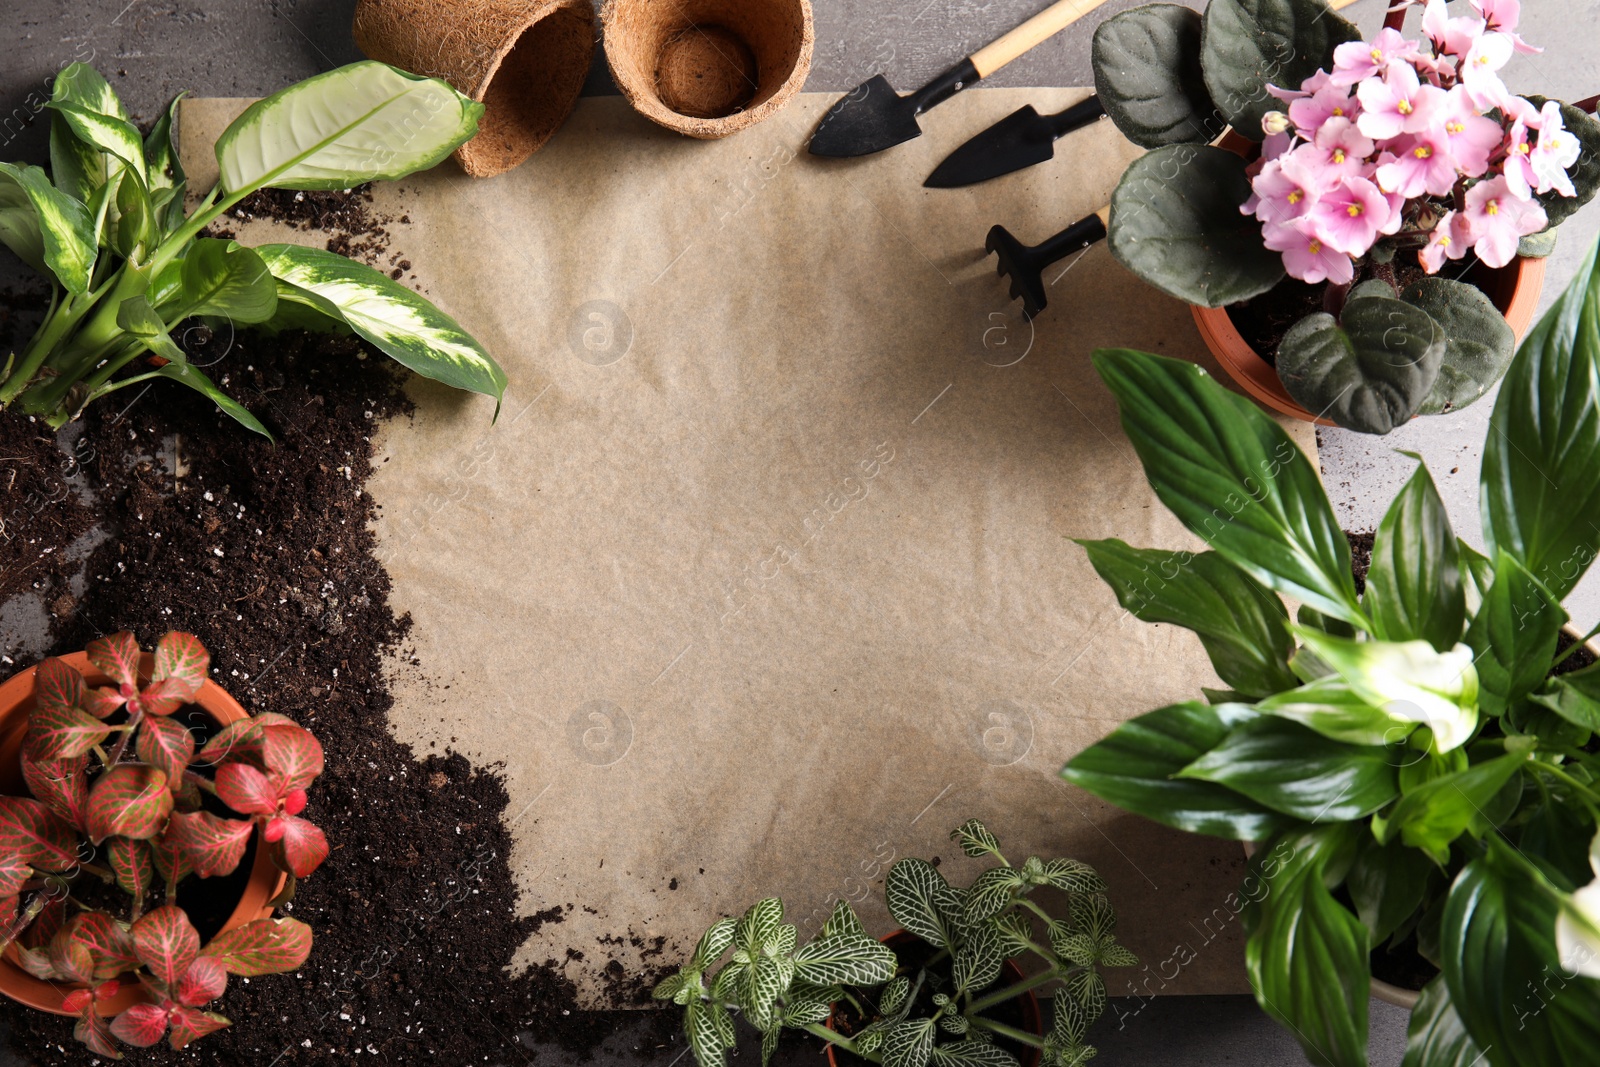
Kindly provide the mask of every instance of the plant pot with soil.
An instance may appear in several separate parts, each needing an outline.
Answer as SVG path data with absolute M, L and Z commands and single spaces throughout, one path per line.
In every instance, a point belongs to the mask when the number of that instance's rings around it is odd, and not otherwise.
M 162 638 L 154 654 L 142 654 L 129 632 L 98 639 L 84 652 L 43 662 L 0 684 L 0 920 L 4 921 L 0 992 L 35 1009 L 78 1017 L 75 1036 L 97 1055 L 120 1059 L 114 1039 L 143 1048 L 167 1037 L 175 1050 L 230 1023 L 206 1007 L 223 994 L 230 975 L 249 977 L 291 970 L 305 962 L 311 948 L 311 929 L 292 918 L 272 919 L 273 905 L 291 896 L 295 880 L 312 872 L 329 854 L 325 836 L 303 817 L 308 787 L 322 770 L 322 748 L 310 733 L 279 715 L 250 716 L 206 675 L 210 657 L 194 636 L 172 632 Z
M 968 857 L 997 860 L 966 888 L 952 887 L 934 865 L 912 857 L 895 863 L 884 882 L 888 911 L 903 927 L 877 942 L 868 935 L 849 903 L 841 900 L 813 939 L 801 946 L 796 926 L 782 924 L 783 904 L 776 897 L 758 902 L 738 920 L 723 918 L 704 934 L 688 962 L 657 986 L 653 996 L 684 1007 L 686 1037 L 700 1067 L 722 1067 L 735 1041 L 734 1014 L 742 1015 L 762 1033 L 763 1063 L 769 1060 L 783 1028 L 804 1030 L 825 1041 L 832 1067 L 864 1063 L 903 1067 L 1076 1067 L 1096 1053 L 1083 1038 L 1105 1006 L 1105 983 L 1098 968 L 1135 966 L 1138 960 L 1114 938 L 1116 918 L 1097 873 L 1078 861 L 1029 858 L 1018 868 L 1008 864 L 995 837 L 975 819 L 951 833 Z M 1057 918 L 1032 892 L 1046 886 L 1066 896 L 1065 918 Z M 1055 985 L 1052 1028 L 1045 1032 L 1035 992 Z M 1034 973 L 1026 974 L 1016 960 L 1036 956 Z
M 1192 306 L 1201 333 L 1224 367 L 1254 399 L 1285 414 L 1383 435 L 1418 414 L 1448 413 L 1475 402 L 1499 380 L 1536 308 L 1543 271 L 1558 225 L 1592 198 L 1600 182 L 1600 123 L 1578 106 L 1512 94 L 1496 74 L 1516 50 L 1531 50 L 1515 33 L 1516 5 L 1473 0 L 1480 18 L 1446 18 L 1442 0 L 1426 5 L 1422 40 L 1406 40 L 1398 29 L 1410 4 L 1401 4 L 1371 42 L 1319 0 L 1274 0 L 1264 6 L 1213 0 L 1204 16 L 1171 3 L 1143 6 L 1105 20 L 1095 33 L 1093 55 L 1097 94 L 1123 134 L 1150 151 L 1129 166 L 1112 197 L 1108 237 L 1113 254 L 1144 281 Z
M 1407 1067 L 1479 1062 L 1499 1067 L 1590 1061 L 1600 1000 L 1600 672 L 1581 641 L 1564 634 L 1566 598 L 1600 550 L 1600 394 L 1600 268 L 1595 247 L 1556 306 L 1531 330 L 1504 378 L 1482 449 L 1482 555 L 1457 538 L 1425 466 L 1407 482 L 1377 528 L 1364 591 L 1356 593 L 1349 548 L 1314 467 L 1274 420 L 1188 363 L 1120 349 L 1094 355 L 1158 498 L 1209 547 L 1204 553 L 1136 549 L 1117 541 L 1083 542 L 1092 564 L 1132 615 L 1196 631 L 1225 687 L 1132 719 L 1067 763 L 1063 777 L 1122 808 L 1183 830 L 1261 843 L 1240 891 L 1248 974 L 1262 1008 L 1294 1032 L 1314 1061 L 1332 1067 L 1365 1067 L 1373 948 L 1410 945 L 1440 973 L 1424 984 L 1411 1016 Z M 1300 602 L 1293 617 L 1278 595 Z

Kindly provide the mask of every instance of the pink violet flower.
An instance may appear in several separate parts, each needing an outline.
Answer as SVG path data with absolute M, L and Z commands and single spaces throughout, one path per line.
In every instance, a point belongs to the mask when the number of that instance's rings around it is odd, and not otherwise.
M 1364 80 L 1357 87 L 1357 94 L 1362 110 L 1356 122 L 1362 133 L 1379 141 L 1404 133 L 1414 133 L 1427 129 L 1433 122 L 1444 101 L 1445 92 L 1434 86 L 1421 84 L 1414 68 L 1404 63 L 1392 65 L 1381 80 L 1375 77 Z
M 1566 169 L 1576 162 L 1580 153 L 1580 145 L 1577 137 L 1565 129 L 1558 101 L 1545 101 L 1541 111 L 1538 145 L 1528 154 L 1530 168 L 1535 178 L 1534 188 L 1540 193 L 1554 189 L 1567 197 L 1576 196 L 1576 191 Z
M 1254 215 L 1266 224 L 1281 224 L 1305 215 L 1315 201 L 1315 193 L 1302 169 L 1294 163 L 1290 155 L 1280 159 L 1268 161 L 1252 182 L 1253 195 L 1241 208 L 1242 213 Z
M 1481 110 L 1487 110 L 1498 105 L 1510 95 L 1497 72 L 1509 61 L 1513 48 L 1510 38 L 1502 33 L 1484 33 L 1474 41 L 1461 62 L 1460 77 L 1475 105 Z
M 1528 132 L 1528 121 L 1519 117 L 1511 127 L 1507 148 L 1507 155 L 1503 163 L 1502 172 L 1511 192 L 1520 199 L 1530 199 L 1533 194 L 1533 187 L 1540 178 L 1533 169 L 1532 156 L 1533 145 Z
M 1460 171 L 1468 177 L 1479 177 L 1488 171 L 1490 154 L 1501 145 L 1504 135 L 1499 123 L 1476 113 L 1464 88 L 1457 86 L 1447 93 L 1439 128 L 1448 140 L 1448 150 Z
M 1359 113 L 1359 103 L 1347 87 L 1329 85 L 1311 94 L 1289 102 L 1288 111 L 1289 118 L 1302 135 L 1309 140 L 1314 138 L 1324 123 L 1333 118 L 1353 120 Z
M 1519 239 L 1544 228 L 1548 220 L 1544 210 L 1536 201 L 1521 199 L 1513 194 L 1503 175 L 1478 182 L 1466 194 L 1465 216 L 1475 238 L 1474 246 L 1480 260 L 1490 267 L 1505 266 L 1515 256 Z
M 1390 143 L 1390 160 L 1376 168 L 1375 178 L 1381 189 L 1409 198 L 1425 194 L 1442 196 L 1451 192 L 1457 178 L 1456 164 L 1451 156 L 1448 136 L 1441 130 L 1430 130 L 1422 133 L 1403 136 Z
M 1367 163 L 1375 148 L 1373 140 L 1361 133 L 1354 123 L 1345 118 L 1331 118 L 1325 122 L 1317 132 L 1314 143 L 1296 149 L 1291 155 L 1303 158 L 1305 167 L 1322 188 L 1329 188 L 1348 177 L 1367 177 L 1370 173 Z
M 1323 193 L 1307 215 L 1317 237 L 1327 246 L 1352 256 L 1358 256 L 1367 252 L 1378 236 L 1390 222 L 1394 212 L 1388 199 L 1376 185 L 1363 177 L 1346 177 L 1334 188 Z
M 1460 260 L 1472 246 L 1473 236 L 1468 219 L 1452 210 L 1447 212 L 1436 225 L 1427 243 L 1419 252 L 1419 258 L 1425 271 L 1430 274 L 1438 273 L 1446 260 Z
M 1481 19 L 1447 16 L 1445 0 L 1426 0 L 1422 22 L 1423 30 L 1439 52 L 1462 57 L 1469 51 L 1473 43 L 1485 30 L 1485 22 Z
M 1326 281 L 1341 285 L 1350 283 L 1354 274 L 1353 260 L 1330 247 L 1314 232 L 1305 219 L 1297 219 L 1281 225 L 1266 225 L 1263 230 L 1265 248 L 1281 253 L 1287 273 L 1303 282 L 1314 283 Z
M 1471 0 L 1473 8 L 1483 17 L 1488 30 L 1502 33 L 1510 39 L 1515 50 L 1527 54 L 1537 54 L 1542 52 L 1543 48 L 1529 45 L 1518 35 L 1514 32 L 1520 18 L 1520 0 Z
M 1404 38 L 1399 31 L 1385 27 L 1369 42 L 1348 42 L 1337 47 L 1334 53 L 1334 69 L 1329 76 L 1330 84 L 1337 86 L 1351 86 L 1369 77 L 1382 75 L 1393 62 L 1409 60 L 1419 54 L 1417 44 Z

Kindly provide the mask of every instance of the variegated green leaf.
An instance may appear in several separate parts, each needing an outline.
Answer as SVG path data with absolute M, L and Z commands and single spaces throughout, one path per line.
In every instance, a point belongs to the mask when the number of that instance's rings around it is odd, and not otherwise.
M 195 240 L 183 259 L 180 290 L 177 297 L 178 311 L 173 319 L 208 315 L 225 317 L 238 325 L 266 322 L 273 317 L 277 307 L 277 283 L 267 265 L 255 251 L 228 240 L 202 238 Z
M 977 819 L 971 819 L 952 831 L 951 837 L 959 843 L 967 856 L 975 858 L 988 854 L 1003 860 L 999 850 L 999 842 L 991 832 Z
M 891 915 L 901 926 L 936 947 L 947 947 L 952 939 L 949 924 L 935 898 L 943 892 L 948 894 L 950 887 L 941 874 L 927 862 L 916 858 L 905 858 L 892 865 L 886 881 L 886 902 Z
M 976 878 L 967 893 L 964 912 L 964 921 L 969 925 L 982 922 L 997 915 L 1011 903 L 1016 890 L 1021 889 L 1025 883 L 1021 873 L 1009 867 L 997 867 L 983 872 Z
M 1085 933 L 1076 931 L 1067 924 L 1052 922 L 1049 927 L 1049 939 L 1053 950 L 1060 957 L 1076 965 L 1083 966 L 1094 963 L 1097 953 L 1097 946 L 1095 940 Z
M 675 1000 L 678 995 L 689 983 L 689 976 L 684 971 L 680 970 L 659 981 L 653 988 L 651 993 L 652 999 L 665 1000 Z
M 78 295 L 87 292 L 97 252 L 94 221 L 83 203 L 54 187 L 42 169 L 24 164 L 0 163 L 0 240 L 33 268 L 52 275 L 63 288 Z
M 989 925 L 974 928 L 955 956 L 952 971 L 952 981 L 957 990 L 965 992 L 978 992 L 991 985 L 998 979 L 1006 953 L 1000 938 Z
M 837 903 L 833 911 L 824 924 L 820 936 L 825 937 L 841 934 L 851 934 L 863 937 L 868 936 L 863 925 L 848 901 L 841 899 Z
M 131 121 L 130 113 L 107 81 L 91 66 L 82 62 L 66 65 L 56 75 L 52 84 L 52 102 L 73 104 L 94 112 L 126 121 Z
M 896 956 L 888 946 L 866 937 L 850 934 L 839 934 L 820 938 L 798 949 L 793 956 L 798 975 L 808 982 L 820 984 L 876 985 L 888 980 L 896 968 Z
M 959 1036 L 967 1033 L 969 1028 L 968 1022 L 965 1016 L 948 1014 L 938 1017 L 938 1027 L 948 1033 Z
M 81 141 L 61 114 L 52 112 L 49 140 L 50 172 L 54 185 L 60 192 L 86 205 L 106 180 L 108 161 L 119 169 L 121 164 Z
M 712 982 L 712 998 L 718 1001 L 727 1002 L 739 1000 L 739 994 L 747 964 L 734 960 L 722 968 L 716 975 Z
M 173 363 L 187 364 L 187 356 L 171 337 L 161 317 L 150 304 L 144 295 L 135 295 L 124 300 L 118 307 L 117 324 L 122 330 L 136 338 L 151 352 Z
M 734 944 L 752 954 L 760 952 L 769 938 L 775 934 L 782 920 L 783 904 L 779 898 L 766 898 L 751 906 L 737 922 L 734 933 Z
M 692 965 L 698 969 L 703 970 L 716 962 L 733 942 L 735 923 L 731 918 L 724 918 L 713 924 L 700 939 L 692 956 Z
M 764 952 L 769 956 L 789 956 L 794 952 L 798 942 L 798 928 L 792 924 L 782 924 L 768 939 L 764 947 Z
M 273 244 L 255 249 L 274 276 L 294 289 L 284 297 L 307 305 L 346 324 L 355 332 L 407 368 L 447 385 L 494 397 L 498 404 L 506 387 L 506 374 L 479 344 L 455 320 L 422 297 L 381 272 L 331 252 L 289 244 Z
M 934 1067 L 1018 1067 L 1018 1060 L 1008 1052 L 989 1042 L 969 1039 L 937 1047 L 932 1050 L 929 1062 Z
M 855 1040 L 855 1044 L 858 1050 L 869 1055 L 877 1053 L 884 1047 L 885 1032 L 880 1030 L 876 1031 L 868 1030 L 859 1035 Z
M 153 195 L 159 190 L 176 188 L 186 177 L 172 140 L 172 132 L 175 125 L 179 102 L 185 94 L 181 92 L 170 104 L 144 141 L 144 154 L 146 162 L 146 186 Z
M 369 181 L 394 179 L 432 167 L 476 133 L 483 107 L 439 80 L 410 74 L 378 62 L 361 61 L 309 78 L 254 103 L 227 128 L 215 143 L 222 190 L 233 195 L 264 187 L 303 189 L 344 189 Z
M 927 1067 L 932 1052 L 935 1035 L 935 1025 L 931 1019 L 916 1019 L 898 1023 L 888 1029 L 885 1035 L 882 1055 L 884 1067 Z
M 1090 865 L 1071 859 L 1056 859 L 1044 863 L 1040 876 L 1043 882 L 1065 892 L 1076 893 L 1102 893 L 1106 888 L 1105 883 Z
M 1100 955 L 1100 962 L 1106 966 L 1117 967 L 1129 967 L 1138 965 L 1138 958 L 1132 951 L 1120 944 L 1113 942 L 1103 946 Z
M 132 168 L 142 184 L 145 170 L 142 140 L 136 127 L 127 119 L 100 113 L 76 103 L 67 101 L 52 101 L 48 106 L 62 115 L 71 129 L 81 140 L 122 161 Z

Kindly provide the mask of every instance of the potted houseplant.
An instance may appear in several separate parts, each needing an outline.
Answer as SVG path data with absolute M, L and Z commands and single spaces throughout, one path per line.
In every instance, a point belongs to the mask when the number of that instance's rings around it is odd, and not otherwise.
M 1253 397 L 1284 413 L 1382 435 L 1413 416 L 1458 410 L 1482 396 L 1500 378 L 1535 310 L 1543 264 L 1558 225 L 1591 198 L 1600 182 L 1600 123 L 1574 105 L 1511 94 L 1496 73 L 1516 50 L 1534 51 L 1515 34 L 1518 0 L 1471 0 L 1477 17 L 1447 17 L 1444 0 L 1427 0 L 1420 41 L 1402 37 L 1403 3 L 1371 42 L 1319 0 L 1212 0 L 1203 15 L 1172 3 L 1143 6 L 1110 18 L 1095 31 L 1093 55 L 1097 93 L 1122 133 L 1151 151 L 1128 167 L 1113 196 L 1108 236 L 1113 255 L 1149 284 L 1192 305 L 1200 330 L 1223 366 Z
M 1199 552 L 1136 549 L 1114 540 L 1084 543 L 1092 563 L 1132 615 L 1197 631 L 1225 688 L 1134 718 L 1066 764 L 1066 779 L 1123 808 L 1183 830 L 1262 843 L 1277 861 L 1246 909 L 1246 967 L 1261 1007 L 1294 1031 L 1312 1062 L 1328 1067 L 1365 1065 L 1371 950 L 1410 944 L 1433 971 L 1412 1014 L 1406 1067 L 1482 1064 L 1509 1067 L 1593 1062 L 1600 1020 L 1600 918 L 1590 848 L 1600 817 L 1600 665 L 1571 670 L 1582 639 L 1562 648 L 1563 600 L 1600 550 L 1600 272 L 1593 249 L 1575 281 L 1524 341 L 1501 386 L 1482 454 L 1482 555 L 1457 538 L 1426 469 L 1419 467 L 1378 526 L 1364 593 L 1355 592 L 1348 545 L 1311 463 L 1272 419 L 1189 364 L 1119 349 L 1095 354 L 1156 495 L 1207 547 Z M 1301 602 L 1292 617 L 1277 593 Z
M 273 904 L 289 899 L 296 879 L 312 873 L 329 853 L 323 832 L 303 817 L 308 788 L 323 768 L 322 747 L 309 732 L 279 715 L 250 716 L 207 676 L 209 655 L 193 635 L 168 632 L 151 655 L 141 653 L 132 635 L 125 632 L 93 641 L 84 653 L 45 661 L 0 685 L 0 764 L 7 768 L 0 803 L 0 992 L 38 1009 L 77 1016 L 75 1036 L 97 1055 L 120 1059 L 116 1041 L 147 1047 L 166 1037 L 175 1050 L 230 1023 L 208 1007 L 224 992 L 229 975 L 249 977 L 291 970 L 303 963 L 311 949 L 311 930 L 293 918 L 272 919 Z
M 1027 859 L 1019 868 L 1008 864 L 995 837 L 979 821 L 970 819 L 951 834 L 969 857 L 997 860 L 966 888 L 951 886 L 932 863 L 906 858 L 893 865 L 884 883 L 888 911 L 903 928 L 875 942 L 847 902 L 841 900 L 814 939 L 801 946 L 796 926 L 782 924 L 783 904 L 776 897 L 756 903 L 738 921 L 727 917 L 710 926 L 683 967 L 657 985 L 653 995 L 685 1009 L 685 1035 L 700 1067 L 722 1067 L 735 1041 L 733 1017 L 740 1014 L 762 1033 L 763 1064 L 769 1060 L 783 1028 L 802 1029 L 828 1042 L 829 1064 L 869 1062 L 896 1067 L 1015 1067 L 1020 1064 L 1078 1067 L 1096 1053 L 1083 1037 L 1104 1008 L 1107 988 L 1098 968 L 1135 966 L 1136 958 L 1114 938 L 1116 918 L 1097 873 L 1079 861 Z M 1059 918 L 1029 895 L 1045 885 L 1068 895 L 1067 918 Z M 1053 1027 L 1045 1033 L 1034 992 L 1055 984 Z M 1026 978 L 1013 957 L 1035 956 L 1043 968 Z
M 189 361 L 171 335 L 185 318 L 225 319 L 234 324 L 353 331 L 411 370 L 449 385 L 501 398 L 507 382 L 501 367 L 450 316 L 380 271 L 328 251 L 286 243 L 247 249 L 232 241 L 200 236 L 207 226 L 257 189 L 342 189 L 378 179 L 395 179 L 432 166 L 473 135 L 484 108 L 445 84 L 369 60 L 314 76 L 253 104 L 220 135 L 216 147 L 221 179 L 186 213 L 187 182 L 171 140 L 176 103 L 143 140 L 107 81 L 87 65 L 69 64 L 53 80 L 49 173 L 33 165 L 0 163 L 0 239 L 51 283 L 51 309 L 25 347 L 0 361 L 0 408 L 13 405 L 57 428 L 99 397 L 153 379 L 168 379 L 196 389 L 240 423 L 265 435 L 265 427 Z

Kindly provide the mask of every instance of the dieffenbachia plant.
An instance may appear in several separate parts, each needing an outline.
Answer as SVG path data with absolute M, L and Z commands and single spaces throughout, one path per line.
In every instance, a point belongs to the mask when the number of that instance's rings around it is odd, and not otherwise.
M 1107 989 L 1098 968 L 1134 966 L 1137 958 L 1115 939 L 1116 918 L 1098 875 L 1083 862 L 1029 858 L 1018 868 L 1008 864 L 994 835 L 975 819 L 951 833 L 967 856 L 998 860 L 966 888 L 952 887 L 934 865 L 913 857 L 894 863 L 886 878 L 886 904 L 895 921 L 930 948 L 903 962 L 890 946 L 869 937 L 849 903 L 841 900 L 816 937 L 800 946 L 796 926 L 782 923 L 783 903 L 774 897 L 755 904 L 739 919 L 723 918 L 704 934 L 687 964 L 656 986 L 653 996 L 684 1007 L 687 1040 L 700 1067 L 722 1067 L 735 1042 L 734 1015 L 743 1015 L 762 1035 L 763 1065 L 770 1060 L 782 1028 L 802 1029 L 869 1062 L 892 1067 L 1017 1067 L 1016 1057 L 995 1043 L 997 1037 L 1040 1049 L 1044 1067 L 1079 1067 L 1096 1053 L 1083 1039 L 1105 1007 Z M 992 1018 L 988 1013 L 1022 994 L 1055 984 L 1053 1029 L 1046 1035 L 1032 1034 Z M 997 988 L 1005 961 L 1025 953 L 1039 957 L 1044 968 L 1032 976 Z M 1070 919 L 1058 919 L 1028 894 L 1045 885 L 1067 894 Z M 836 1006 L 847 1005 L 857 1025 L 848 1035 L 828 1025 Z
M 1226 688 L 1134 718 L 1066 764 L 1064 778 L 1125 809 L 1186 831 L 1264 843 L 1246 886 L 1246 965 L 1261 1007 L 1292 1031 L 1320 1067 L 1365 1067 L 1371 951 L 1410 943 L 1438 969 L 1413 1013 L 1404 1067 L 1535 1067 L 1593 1062 L 1600 1038 L 1600 955 L 1600 903 L 1588 847 L 1600 822 L 1600 664 L 1560 674 L 1563 602 L 1600 550 L 1600 272 L 1593 249 L 1578 276 L 1523 343 L 1503 382 L 1483 446 L 1481 504 L 1485 556 L 1458 539 L 1425 466 L 1404 487 L 1378 526 L 1364 592 L 1357 596 L 1348 544 L 1311 463 L 1273 420 L 1191 364 L 1128 350 L 1100 350 L 1095 365 L 1120 404 L 1123 426 L 1158 497 L 1207 547 L 1197 552 L 1133 548 L 1116 540 L 1083 542 L 1093 566 L 1135 617 L 1194 630 Z M 1278 593 L 1301 602 L 1292 617 Z
M 398 178 L 433 166 L 475 133 L 483 108 L 445 84 L 371 61 L 355 63 L 302 81 L 252 104 L 215 143 L 220 179 L 186 215 L 187 182 L 172 141 L 176 102 L 143 139 L 108 82 L 86 64 L 70 64 L 55 77 L 51 101 L 50 171 L 24 164 L 0 164 L 0 240 L 52 283 L 49 313 L 26 346 L 0 363 L 0 408 L 13 404 L 57 427 L 102 396 L 148 380 L 167 378 L 199 391 L 247 428 L 267 435 L 265 426 L 188 361 L 172 332 L 186 318 L 225 319 L 236 325 L 351 330 L 411 370 L 449 385 L 502 399 L 507 379 L 498 364 L 449 315 L 379 271 L 324 250 L 284 243 L 252 248 L 198 234 L 240 201 L 259 189 L 327 190 Z
M 63 1004 L 78 1020 L 74 1035 L 98 1056 L 121 1059 L 113 1038 L 144 1048 L 166 1037 L 175 1050 L 230 1023 L 207 1007 L 224 992 L 228 975 L 250 977 L 292 970 L 304 963 L 311 949 L 312 930 L 294 918 L 257 919 L 220 934 L 204 945 L 179 896 L 190 880 L 228 876 L 239 867 L 257 827 L 268 856 L 288 877 L 281 901 L 330 854 L 324 832 L 303 817 L 308 788 L 323 769 L 323 750 L 312 734 L 281 715 L 260 715 L 235 722 L 215 732 L 197 752 L 196 734 L 173 716 L 194 700 L 207 676 L 210 656 L 193 635 L 171 632 L 159 641 L 148 678 L 141 675 L 140 649 L 126 631 L 90 643 L 88 660 L 113 683 L 95 687 L 59 658 L 40 664 L 19 761 L 28 796 L 0 796 L 0 953 L 14 947 L 15 962 L 38 980 L 75 984 Z M 84 900 L 83 883 L 95 880 L 122 890 L 129 903 L 118 916 Z M 131 978 L 147 995 L 109 1019 L 97 1008 Z
M 1098 96 L 1123 134 L 1150 151 L 1128 167 L 1112 198 L 1108 243 L 1120 262 L 1153 286 L 1191 304 L 1218 308 L 1261 296 L 1289 277 L 1324 286 L 1322 306 L 1290 327 L 1271 358 L 1288 394 L 1309 411 L 1357 431 L 1384 434 L 1416 415 L 1455 411 L 1476 401 L 1500 378 L 1514 351 L 1514 334 L 1489 298 L 1460 274 L 1474 259 L 1489 267 L 1504 267 L 1515 255 L 1546 256 L 1554 247 L 1555 227 L 1593 197 L 1600 184 L 1600 122 L 1569 104 L 1511 94 L 1497 73 L 1515 51 L 1536 51 L 1517 37 L 1518 0 L 1471 0 L 1476 17 L 1447 17 L 1444 0 L 1403 0 L 1390 14 L 1402 19 L 1408 3 L 1423 7 L 1423 40 L 1408 40 L 1390 26 L 1368 41 L 1321 0 L 1211 0 L 1203 15 L 1176 4 L 1149 4 L 1106 19 L 1093 36 L 1093 62 Z M 1211 144 L 1228 125 L 1260 147 L 1243 156 Z M 1410 280 L 1398 268 L 1419 266 L 1427 275 Z

